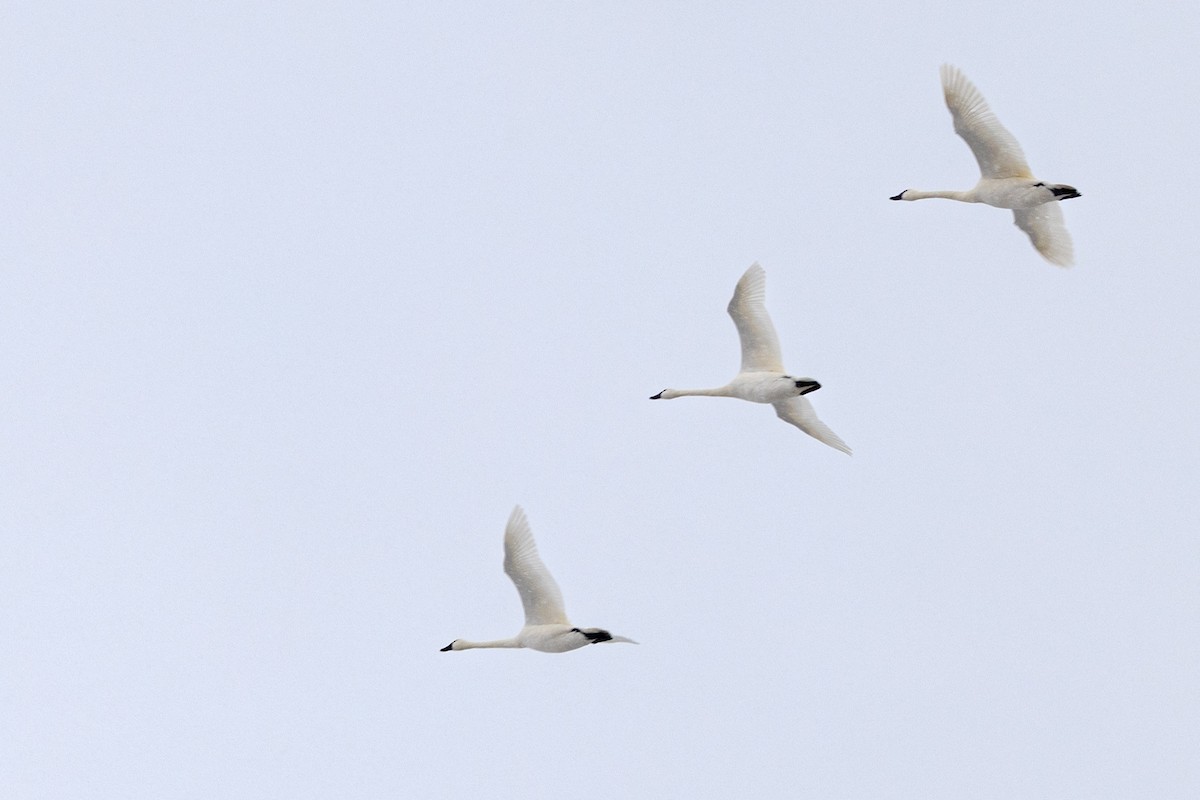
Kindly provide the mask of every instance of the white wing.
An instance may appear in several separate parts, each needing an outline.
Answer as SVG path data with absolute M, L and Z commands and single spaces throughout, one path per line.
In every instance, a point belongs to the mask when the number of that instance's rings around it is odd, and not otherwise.
M 773 404 L 779 418 L 797 427 L 809 435 L 826 444 L 847 454 L 852 454 L 851 450 L 829 427 L 819 420 L 810 401 L 805 396 L 797 396 Z
M 952 115 L 955 130 L 969 145 L 978 163 L 984 178 L 1027 178 L 1032 176 L 1024 155 L 1016 139 L 997 119 L 976 87 L 954 66 L 945 63 L 940 70 L 946 103 Z
M 1055 265 L 1066 267 L 1073 265 L 1073 248 L 1070 236 L 1065 227 L 1061 210 L 1058 202 L 1049 202 L 1031 208 L 1014 210 L 1015 224 L 1029 236 L 1034 246 L 1042 256 Z
M 741 342 L 742 354 L 741 371 L 766 371 L 783 372 L 780 346 L 776 332 L 765 307 L 765 272 L 756 262 L 740 278 L 727 309 L 737 328 Z
M 504 570 L 516 586 L 524 606 L 526 625 L 569 624 L 565 611 L 561 592 L 556 582 L 539 557 L 529 524 L 521 507 L 516 506 L 506 525 Z

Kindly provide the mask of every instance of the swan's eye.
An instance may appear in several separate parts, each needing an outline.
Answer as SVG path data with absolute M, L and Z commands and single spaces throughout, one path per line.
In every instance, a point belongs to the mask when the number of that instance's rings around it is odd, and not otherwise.
M 1033 185 L 1034 188 L 1043 187 L 1046 185 L 1042 182 L 1038 182 Z

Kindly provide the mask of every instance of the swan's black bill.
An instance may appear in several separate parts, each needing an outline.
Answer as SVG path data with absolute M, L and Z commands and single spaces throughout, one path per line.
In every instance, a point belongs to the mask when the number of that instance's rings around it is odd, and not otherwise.
M 802 395 L 815 391 L 821 388 L 821 384 L 816 381 L 812 381 L 796 380 L 795 383 L 796 387 L 803 390 L 799 393 Z
M 657 394 L 648 398 L 653 400 L 656 399 L 661 399 L 662 395 L 665 390 L 661 391 Z
M 1050 187 L 1051 190 L 1056 199 L 1061 200 L 1077 198 L 1082 196 L 1074 187 L 1066 186 L 1061 186 L 1059 187 Z
M 440 652 L 445 652 L 450 651 L 452 650 L 453 642 L 450 643 L 450 644 L 445 647 L 440 649 Z
M 904 195 L 907 190 L 904 190 L 895 196 L 890 197 L 889 199 L 895 201 L 902 200 Z

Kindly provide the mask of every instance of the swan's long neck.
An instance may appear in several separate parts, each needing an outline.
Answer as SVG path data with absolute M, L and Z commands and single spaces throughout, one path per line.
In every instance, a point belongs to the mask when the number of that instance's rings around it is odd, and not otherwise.
M 686 396 L 701 396 L 724 397 L 730 397 L 734 396 L 731 391 L 729 385 L 721 387 L 702 389 L 667 389 L 660 393 L 660 399 L 671 399 Z
M 898 199 L 907 200 L 934 199 L 949 199 L 964 202 L 978 202 L 972 191 L 943 190 L 921 191 L 923 190 L 906 189 Z
M 482 642 L 475 642 L 467 640 L 458 639 L 452 642 L 449 649 L 457 651 L 460 650 L 482 648 L 518 648 L 522 647 L 516 637 L 504 639 Z

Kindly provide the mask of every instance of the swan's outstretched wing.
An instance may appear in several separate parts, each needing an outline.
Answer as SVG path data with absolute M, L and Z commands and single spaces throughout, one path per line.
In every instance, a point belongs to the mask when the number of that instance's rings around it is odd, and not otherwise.
M 776 332 L 765 307 L 765 272 L 756 262 L 740 278 L 727 309 L 738 330 L 742 351 L 741 371 L 766 371 L 783 372 L 780 346 Z
M 1067 267 L 1073 265 L 1073 248 L 1070 236 L 1066 229 L 1058 202 L 1049 202 L 1031 208 L 1014 210 L 1015 224 L 1029 236 L 1034 246 L 1045 259 L 1058 266 Z
M 999 122 L 976 87 L 954 66 L 945 63 L 940 70 L 946 103 L 952 115 L 955 130 L 968 144 L 977 160 L 984 178 L 1024 178 L 1032 176 L 1021 147 L 1011 133 Z
M 504 570 L 516 586 L 524 606 L 526 625 L 559 624 L 569 624 L 564 608 L 561 592 L 556 582 L 539 557 L 529 524 L 521 507 L 516 506 L 506 525 Z
M 851 450 L 829 427 L 819 420 L 810 401 L 805 396 L 797 396 L 773 404 L 779 418 L 797 427 L 809 435 L 826 444 L 847 454 L 852 454 Z

